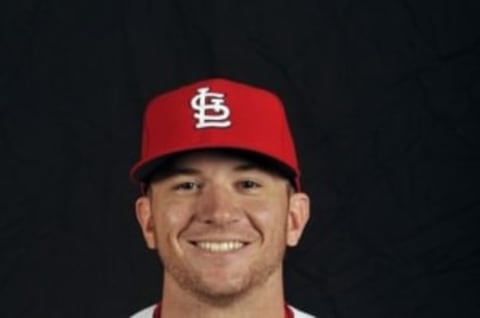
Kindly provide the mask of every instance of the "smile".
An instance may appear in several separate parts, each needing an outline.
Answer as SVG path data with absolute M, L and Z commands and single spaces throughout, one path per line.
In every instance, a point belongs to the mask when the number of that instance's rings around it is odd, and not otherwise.
M 235 251 L 240 249 L 246 245 L 246 243 L 238 241 L 228 241 L 218 242 L 203 241 L 199 242 L 195 242 L 195 245 L 201 249 L 211 252 L 215 252 L 218 253 Z

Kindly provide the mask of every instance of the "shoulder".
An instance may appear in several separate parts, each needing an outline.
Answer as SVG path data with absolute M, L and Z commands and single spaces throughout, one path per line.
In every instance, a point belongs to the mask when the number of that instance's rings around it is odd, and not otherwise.
M 146 308 L 132 315 L 130 318 L 152 318 L 156 305 L 152 305 L 152 306 Z
M 316 317 L 312 315 L 302 311 L 294 307 L 289 305 L 289 307 L 292 311 L 294 315 L 294 318 L 314 318 Z

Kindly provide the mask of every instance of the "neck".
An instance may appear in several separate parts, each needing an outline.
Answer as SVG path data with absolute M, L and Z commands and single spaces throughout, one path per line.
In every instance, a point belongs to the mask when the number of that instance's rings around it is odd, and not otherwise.
M 203 297 L 182 288 L 165 272 L 162 304 L 161 309 L 161 316 L 172 318 L 180 317 L 185 318 L 239 318 L 256 317 L 273 318 L 284 317 L 285 313 L 285 304 L 283 290 L 282 270 L 280 269 L 271 275 L 262 285 L 253 287 L 249 290 L 241 294 L 230 297 L 227 301 L 207 299 Z

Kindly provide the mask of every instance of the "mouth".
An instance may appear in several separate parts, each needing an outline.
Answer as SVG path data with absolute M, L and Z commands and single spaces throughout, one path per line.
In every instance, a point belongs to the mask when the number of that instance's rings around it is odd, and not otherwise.
M 248 243 L 236 240 L 230 241 L 196 241 L 190 242 L 194 245 L 202 250 L 214 253 L 222 253 L 233 252 L 241 249 L 247 245 Z

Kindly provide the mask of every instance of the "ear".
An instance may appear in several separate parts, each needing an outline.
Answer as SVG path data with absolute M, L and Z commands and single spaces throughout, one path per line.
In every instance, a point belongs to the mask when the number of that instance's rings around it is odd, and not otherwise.
M 135 204 L 136 216 L 142 231 L 146 244 L 150 249 L 156 249 L 156 244 L 154 228 L 154 223 L 152 211 L 150 198 L 146 196 L 142 196 L 137 199 Z
M 287 246 L 296 246 L 300 239 L 304 229 L 308 221 L 310 214 L 310 201 L 308 195 L 304 193 L 293 193 L 290 197 L 290 202 L 288 215 L 287 234 Z

